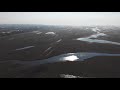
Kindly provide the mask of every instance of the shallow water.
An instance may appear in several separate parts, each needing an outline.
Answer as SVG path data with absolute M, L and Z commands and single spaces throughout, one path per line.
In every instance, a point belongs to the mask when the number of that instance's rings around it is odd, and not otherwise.
M 96 34 L 91 35 L 87 37 L 74 39 L 75 40 L 83 41 L 91 43 L 95 43 L 108 44 L 120 45 L 120 43 L 106 40 L 102 40 L 98 39 L 97 38 L 101 36 L 103 37 L 104 36 L 108 36 L 104 33 L 99 32 L 102 31 L 96 27 L 97 28 L 93 28 L 92 31 L 96 32 Z
M 25 47 L 16 49 L 16 51 L 21 50 L 27 49 L 35 47 L 36 46 L 29 46 Z
M 58 41 L 55 42 L 61 42 L 63 40 L 61 39 L 58 40 Z
M 12 60 L 11 62 L 17 63 L 18 64 L 33 65 L 37 65 L 51 63 L 59 62 L 63 62 L 72 61 L 70 62 L 77 61 L 84 61 L 88 59 L 89 58 L 91 58 L 97 56 L 120 56 L 120 54 L 115 54 L 101 53 L 96 53 L 92 52 L 94 53 L 90 52 L 92 53 L 88 52 L 81 52 L 77 53 L 71 53 L 63 54 L 56 56 L 46 59 L 41 60 L 27 61 Z M 9 62 L 7 61 L 0 61 L 0 63 L 5 62 Z
M 83 61 L 89 59 L 87 58 L 91 58 L 97 56 L 120 56 L 120 54 L 113 54 L 103 53 L 87 52 L 80 52 L 76 53 L 69 53 L 63 54 L 56 56 L 51 57 L 47 59 L 39 60 L 29 61 L 25 60 L 27 61 L 23 61 L 15 60 L 9 61 L 10 62 L 18 63 L 28 65 L 35 65 L 44 64 L 51 63 L 60 62 L 64 62 L 71 61 L 69 62 L 79 61 Z M 100 32 L 101 30 L 97 28 L 95 28 L 91 29 L 95 32 L 97 33 L 92 35 L 91 35 L 87 37 L 82 38 L 78 38 L 74 40 L 86 41 L 84 42 L 95 43 L 105 43 L 109 44 L 120 45 L 120 43 L 116 42 L 109 41 L 105 40 L 102 40 L 96 39 L 100 36 L 106 36 L 106 34 Z M 43 53 L 46 53 L 46 51 L 48 56 L 51 52 L 52 53 L 53 50 L 52 49 L 53 47 L 51 46 L 47 48 Z M 35 47 L 36 46 L 28 46 L 24 47 L 16 49 L 14 50 L 16 51 L 28 49 Z M 54 32 L 48 32 L 45 34 L 57 34 Z M 58 43 L 62 41 L 62 39 L 60 39 L 55 42 L 56 43 Z M 42 32 L 36 31 L 33 32 L 36 33 L 40 33 Z M 0 62 L 0 63 L 3 62 L 3 61 L 1 61 Z M 8 62 L 8 61 L 4 61 L 5 62 Z
M 43 32 L 37 31 L 33 31 L 33 33 L 37 34 L 41 34 Z
M 86 38 L 97 38 L 101 36 L 106 36 L 106 34 L 102 33 L 99 33 L 92 35 Z
M 60 77 L 63 78 L 96 78 L 94 77 L 88 77 L 82 76 L 78 76 L 67 74 L 60 74 Z
M 84 78 L 82 77 L 73 75 L 65 74 L 60 74 L 60 77 L 63 78 Z
M 92 31 L 96 32 L 100 32 L 100 29 L 97 27 L 93 28 L 92 27 Z
M 56 33 L 54 32 L 48 32 L 44 34 L 49 34 L 54 35 Z
M 91 39 L 87 38 L 78 38 L 75 40 L 86 41 L 84 42 L 94 43 L 98 43 L 109 44 L 120 45 L 120 43 L 116 42 L 109 41 L 105 40 Z
M 120 56 L 120 54 L 114 54 L 100 53 L 91 53 L 85 52 L 81 52 L 79 53 L 69 53 L 56 56 L 46 59 L 42 60 L 34 61 L 35 62 L 41 64 L 51 63 L 60 62 L 73 61 L 71 62 L 76 61 L 83 61 L 89 58 L 91 58 L 97 56 Z

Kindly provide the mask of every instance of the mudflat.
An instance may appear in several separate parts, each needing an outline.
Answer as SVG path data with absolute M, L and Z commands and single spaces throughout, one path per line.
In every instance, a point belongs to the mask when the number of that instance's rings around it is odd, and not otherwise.
M 82 26 L 78 27 L 68 26 L 36 25 L 0 25 L 0 78 L 5 78 L 3 77 L 12 78 L 64 78 L 64 77 L 60 75 L 70 75 L 82 77 L 87 77 L 87 78 L 91 77 L 95 78 L 100 77 L 107 77 L 105 78 L 114 77 L 112 78 L 120 77 L 119 66 L 120 68 L 120 34 L 119 36 L 120 31 L 120 27 L 112 26 Z M 69 53 L 73 53 L 76 55 L 69 55 Z M 87 53 L 91 53 L 89 54 L 82 54 L 83 52 Z M 98 54 L 94 56 L 94 53 Z M 85 58 L 89 56 L 91 58 Z M 99 53 L 101 54 L 99 57 Z M 75 54 L 78 53 L 80 54 Z

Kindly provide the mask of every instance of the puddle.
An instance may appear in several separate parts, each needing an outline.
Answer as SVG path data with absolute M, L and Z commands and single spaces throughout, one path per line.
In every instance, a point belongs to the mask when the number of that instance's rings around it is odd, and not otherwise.
M 52 47 L 50 47 L 46 49 L 43 53 L 44 53 L 50 50 Z
M 43 64 L 50 63 L 60 62 L 73 61 L 71 62 L 76 61 L 83 61 L 89 58 L 91 58 L 97 56 L 120 56 L 120 54 L 114 54 L 100 53 L 93 53 L 85 52 L 81 52 L 79 53 L 69 53 L 56 56 L 46 59 L 42 60 L 31 61 L 31 63 Z
M 84 78 L 82 77 L 73 75 L 65 74 L 60 74 L 60 77 L 63 78 Z
M 41 34 L 43 32 L 37 31 L 33 31 L 33 33 L 37 34 Z
M 60 77 L 63 78 L 94 78 L 92 77 L 88 77 L 82 76 L 78 76 L 66 74 L 60 74 Z
M 99 33 L 92 35 L 86 38 L 97 38 L 101 36 L 106 36 L 106 34 L 102 33 Z
M 96 28 L 92 28 L 92 31 L 96 32 L 100 32 L 100 28 L 99 30 L 98 27 L 94 27 Z
M 58 40 L 58 41 L 55 42 L 61 42 L 63 40 L 61 39 Z
M 4 34 L 8 34 L 12 32 L 10 32 L 1 32 Z
M 16 49 L 16 51 L 21 50 L 23 50 L 35 47 L 36 46 L 29 46 L 25 47 Z
M 94 43 L 98 43 L 109 44 L 120 45 L 120 43 L 116 42 L 109 41 L 105 40 L 91 39 L 87 38 L 78 38 L 75 40 L 86 41 L 84 42 Z
M 54 35 L 56 33 L 54 32 L 48 32 L 44 34 L 49 34 Z
M 98 39 L 97 38 L 101 36 L 106 36 L 106 34 L 100 32 L 100 28 L 99 30 L 96 26 L 96 28 L 93 28 L 92 31 L 96 32 L 96 34 L 83 38 L 78 38 L 73 40 L 77 40 L 91 43 L 96 43 L 109 44 L 120 45 L 120 43 L 106 40 L 102 40 Z
M 64 62 L 71 61 L 69 62 L 73 61 L 71 62 L 76 61 L 84 61 L 88 59 L 89 58 L 91 58 L 97 56 L 120 56 L 120 54 L 114 54 L 100 53 L 94 53 L 90 52 L 92 53 L 88 52 L 81 52 L 77 53 L 71 53 L 63 54 L 56 56 L 46 59 L 41 60 L 27 61 L 17 61 L 17 60 L 15 61 L 21 64 L 34 65 L 36 65 L 45 64 L 59 62 Z

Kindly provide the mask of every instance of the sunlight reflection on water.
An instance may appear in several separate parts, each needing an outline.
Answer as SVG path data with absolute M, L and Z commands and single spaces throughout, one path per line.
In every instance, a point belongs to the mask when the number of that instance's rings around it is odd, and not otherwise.
M 72 55 L 71 56 L 63 57 L 63 60 L 68 61 L 75 61 L 80 58 L 76 57 L 78 56 Z

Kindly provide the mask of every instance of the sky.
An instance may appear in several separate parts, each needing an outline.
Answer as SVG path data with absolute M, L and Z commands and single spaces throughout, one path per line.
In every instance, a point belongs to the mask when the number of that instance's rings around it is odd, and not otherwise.
M 120 25 L 120 12 L 0 12 L 0 24 L 37 24 L 54 25 Z

